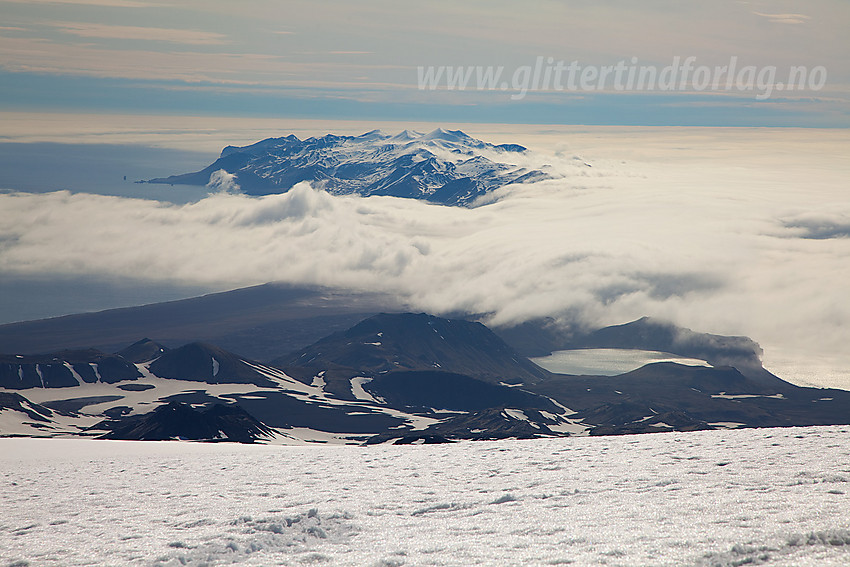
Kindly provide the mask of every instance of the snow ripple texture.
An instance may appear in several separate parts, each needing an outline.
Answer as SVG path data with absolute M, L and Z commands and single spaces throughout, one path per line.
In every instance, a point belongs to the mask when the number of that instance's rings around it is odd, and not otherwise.
M 467 565 L 782 566 L 850 565 L 850 431 L 847 426 L 673 433 L 601 438 L 569 438 L 411 446 L 255 446 L 47 439 L 0 439 L 0 567 L 91 565 L 353 565 L 362 566 Z

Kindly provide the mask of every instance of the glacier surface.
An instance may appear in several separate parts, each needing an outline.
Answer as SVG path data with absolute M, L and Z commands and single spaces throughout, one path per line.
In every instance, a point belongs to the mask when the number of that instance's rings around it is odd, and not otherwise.
M 826 427 L 714 431 L 594 438 L 587 437 L 413 446 L 257 446 L 168 442 L 117 442 L 79 439 L 0 439 L 0 566 L 136 565 L 552 565 L 833 566 L 850 564 L 850 426 Z

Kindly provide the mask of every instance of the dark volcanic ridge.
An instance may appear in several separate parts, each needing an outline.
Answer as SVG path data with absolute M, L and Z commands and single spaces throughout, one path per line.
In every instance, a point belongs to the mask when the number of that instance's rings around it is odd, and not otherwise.
M 267 361 L 315 342 L 335 331 L 346 330 L 368 316 L 384 311 L 402 311 L 406 307 L 389 294 L 358 292 L 314 286 L 299 286 L 281 283 L 270 283 L 173 301 L 0 325 L 0 353 L 44 353 L 67 349 L 75 350 L 93 347 L 106 352 L 119 352 L 134 362 L 143 362 L 160 348 L 173 348 L 192 342 L 207 342 L 255 360 Z M 139 341 L 139 337 L 154 337 L 156 341 L 145 340 Z
M 197 410 L 188 404 L 180 402 L 169 402 L 146 414 L 117 419 L 107 420 L 96 425 L 92 429 L 109 431 L 101 437 L 107 439 L 136 440 L 163 440 L 178 439 L 212 441 L 229 441 L 245 443 L 251 443 L 259 439 L 274 437 L 274 431 L 254 418 L 237 405 L 214 404 L 208 409 Z
M 265 365 L 203 341 L 168 349 L 146 338 L 112 355 L 93 349 L 38 355 L 0 355 L 0 411 L 5 435 L 72 436 L 104 436 L 117 439 L 182 439 L 251 442 L 290 441 L 307 442 L 431 443 L 463 439 L 531 438 L 582 434 L 603 435 L 727 428 L 849 424 L 850 391 L 797 387 L 769 373 L 758 363 L 759 346 L 748 338 L 701 334 L 649 319 L 589 332 L 557 335 L 551 323 L 509 329 L 507 342 L 481 323 L 417 313 L 380 313 Z M 714 361 L 711 366 L 689 366 L 670 362 L 650 364 L 617 376 L 575 376 L 551 373 L 535 365 L 510 344 L 525 348 L 545 331 L 550 334 L 550 344 L 674 350 Z M 519 329 L 529 330 L 524 340 Z
M 356 369 L 359 373 L 374 376 L 398 370 L 436 370 L 471 376 L 490 382 L 517 384 L 524 382 L 532 383 L 545 379 L 550 373 L 519 354 L 483 324 L 459 319 L 447 319 L 423 313 L 382 313 L 364 320 L 348 330 L 331 335 L 296 353 L 272 360 L 270 364 L 284 368 L 290 366 L 317 367 L 339 366 Z

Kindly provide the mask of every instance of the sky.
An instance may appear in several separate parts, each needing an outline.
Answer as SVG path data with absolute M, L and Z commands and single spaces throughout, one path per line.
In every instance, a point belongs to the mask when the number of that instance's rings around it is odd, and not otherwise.
M 786 1 L 624 1 L 517 2 L 472 0 L 463 2 L 252 0 L 248 2 L 111 0 L 0 0 L 0 110 L 7 111 L 275 117 L 330 119 L 572 124 L 850 127 L 850 60 L 846 31 L 850 25 L 850 4 L 843 0 Z M 542 78 L 560 62 L 590 69 L 588 79 L 605 66 L 653 67 L 659 77 L 667 66 L 684 65 L 689 58 L 691 67 L 728 67 L 735 59 L 735 80 L 727 90 L 725 76 L 718 76 L 718 88 L 697 88 L 697 81 L 684 80 L 684 70 L 677 71 L 675 88 L 664 89 L 661 82 L 628 88 L 624 72 L 619 91 L 613 80 L 580 82 L 573 91 Z M 449 89 L 445 77 L 431 88 L 420 89 L 419 73 L 445 66 L 505 68 L 493 89 L 475 87 L 476 73 L 465 89 Z M 787 84 L 792 66 L 806 71 L 802 89 L 779 90 L 778 83 Z M 539 74 L 538 89 L 531 88 L 535 71 Z

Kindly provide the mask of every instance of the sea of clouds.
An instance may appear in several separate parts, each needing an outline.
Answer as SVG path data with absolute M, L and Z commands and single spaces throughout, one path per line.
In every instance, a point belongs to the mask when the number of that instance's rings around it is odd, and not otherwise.
M 596 150 L 593 159 L 577 153 L 576 148 L 559 142 L 512 160 L 519 165 L 551 168 L 557 179 L 502 188 L 468 209 L 388 197 L 335 196 L 304 182 L 284 194 L 255 197 L 240 194 L 237 179 L 221 171 L 212 176 L 209 196 L 187 204 L 63 191 L 39 194 L 18 192 L 0 194 L 0 273 L 23 277 L 42 275 L 120 277 L 160 284 L 206 285 L 223 289 L 277 281 L 396 293 L 415 308 L 435 313 L 468 312 L 485 314 L 489 323 L 503 324 L 546 315 L 596 325 L 623 323 L 645 315 L 665 318 L 697 330 L 751 336 L 765 347 L 767 361 L 805 373 L 823 362 L 827 367 L 802 381 L 850 384 L 844 352 L 850 339 L 850 301 L 846 298 L 850 271 L 850 201 L 846 197 L 847 166 L 829 152 L 794 155 L 794 139 L 760 150 L 743 144 L 701 147 L 691 138 L 682 146 L 669 139 L 642 159 L 623 149 L 623 160 Z

